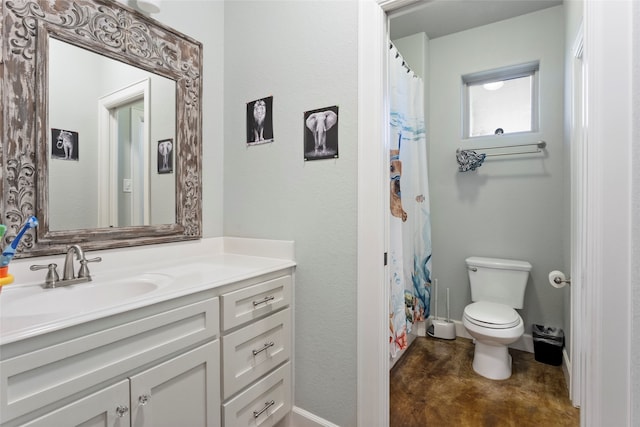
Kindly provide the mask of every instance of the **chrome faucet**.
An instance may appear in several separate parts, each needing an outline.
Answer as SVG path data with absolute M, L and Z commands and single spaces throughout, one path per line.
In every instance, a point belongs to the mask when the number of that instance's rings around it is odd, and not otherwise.
M 57 265 L 53 263 L 48 265 L 33 265 L 29 268 L 33 271 L 47 268 L 48 272 L 43 287 L 48 288 L 52 288 L 74 284 L 88 282 L 92 280 L 87 264 L 90 262 L 98 262 L 102 261 L 101 257 L 86 259 L 84 252 L 79 245 L 72 245 L 67 250 L 65 257 L 65 261 L 63 269 L 63 278 L 60 280 L 56 269 Z M 77 276 L 75 275 L 74 262 L 74 254 L 80 265 Z
M 67 250 L 63 270 L 63 280 L 71 280 L 76 278 L 74 269 L 74 265 L 73 256 L 75 252 L 76 259 L 82 263 L 82 260 L 85 259 L 84 253 L 82 249 L 79 245 L 71 245 Z M 89 280 L 91 280 L 90 277 L 89 275 Z

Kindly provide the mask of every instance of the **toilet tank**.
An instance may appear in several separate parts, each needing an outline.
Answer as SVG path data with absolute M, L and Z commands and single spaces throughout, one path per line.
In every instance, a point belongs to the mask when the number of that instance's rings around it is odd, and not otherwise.
M 504 304 L 520 310 L 523 306 L 525 290 L 529 274 L 532 267 L 530 262 L 507 259 L 476 257 L 468 257 L 466 261 L 470 284 L 472 301 L 486 301 Z

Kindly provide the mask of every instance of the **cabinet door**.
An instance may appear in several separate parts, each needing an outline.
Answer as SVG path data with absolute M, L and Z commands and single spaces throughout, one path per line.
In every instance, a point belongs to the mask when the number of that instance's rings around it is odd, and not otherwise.
M 135 427 L 174 427 L 178 426 L 201 427 L 217 427 L 220 423 L 219 346 L 220 341 L 216 340 L 164 362 L 130 378 L 131 396 L 131 425 Z
M 115 384 L 76 401 L 23 425 L 25 427 L 75 426 L 80 427 L 130 427 L 129 406 L 129 381 L 125 379 Z

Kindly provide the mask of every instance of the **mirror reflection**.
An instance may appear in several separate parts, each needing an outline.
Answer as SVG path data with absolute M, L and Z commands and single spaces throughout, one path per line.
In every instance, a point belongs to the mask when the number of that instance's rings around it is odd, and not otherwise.
M 176 136 L 176 83 L 172 80 L 103 56 L 56 39 L 49 38 L 49 146 L 48 150 L 50 230 L 59 231 L 63 230 L 169 224 L 176 223 L 175 208 L 176 182 L 173 149 Z

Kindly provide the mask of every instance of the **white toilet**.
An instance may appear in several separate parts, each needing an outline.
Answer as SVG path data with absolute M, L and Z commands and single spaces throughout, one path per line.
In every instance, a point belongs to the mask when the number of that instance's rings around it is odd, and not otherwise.
M 465 307 L 463 317 L 463 324 L 468 332 L 475 340 L 473 367 L 475 372 L 489 379 L 500 380 L 510 378 L 512 371 L 512 361 L 508 349 L 508 345 L 518 340 L 524 333 L 523 318 L 514 310 L 523 308 L 525 290 L 531 266 L 530 262 L 514 260 L 477 257 L 468 257 L 466 261 L 470 282 L 472 303 Z

